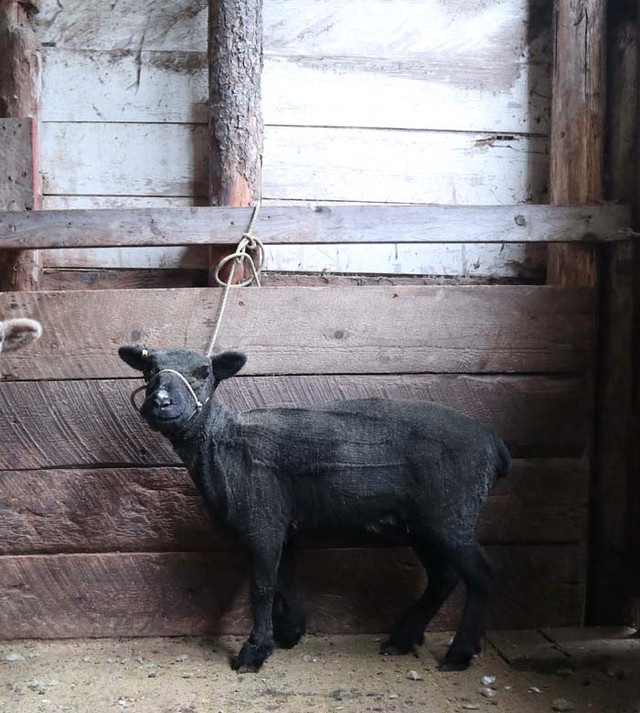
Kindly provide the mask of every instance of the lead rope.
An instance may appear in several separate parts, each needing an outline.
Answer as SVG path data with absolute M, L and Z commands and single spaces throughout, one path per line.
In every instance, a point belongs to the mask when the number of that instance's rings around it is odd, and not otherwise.
M 252 233 L 261 205 L 255 205 L 248 229 L 242 236 L 235 252 L 221 259 L 214 272 L 214 279 L 219 285 L 224 287 L 222 298 L 220 302 L 213 333 L 206 353 L 207 357 L 212 355 L 217 339 L 231 288 L 246 287 L 254 283 L 259 287 L 261 286 L 259 275 L 264 259 L 264 247 L 262 242 Z M 251 276 L 242 282 L 233 285 L 233 280 L 237 267 L 247 261 L 251 269 Z M 234 261 L 226 282 L 220 278 L 220 273 L 223 267 L 230 261 Z M 248 253 L 251 252 L 255 253 L 255 257 Z

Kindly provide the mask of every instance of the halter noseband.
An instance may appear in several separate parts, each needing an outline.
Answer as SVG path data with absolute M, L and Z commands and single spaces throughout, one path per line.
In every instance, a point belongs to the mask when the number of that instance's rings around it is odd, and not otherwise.
M 198 413 L 209 400 L 208 397 L 203 403 L 199 400 L 195 392 L 184 375 L 177 371 L 172 369 L 167 368 L 159 371 L 145 384 L 133 391 L 131 395 L 130 400 L 134 408 L 140 413 L 141 407 L 137 406 L 135 399 L 138 393 L 146 389 L 150 385 L 163 373 L 171 373 L 179 377 L 184 383 L 192 397 L 195 403 L 195 408 L 188 420 L 190 420 L 197 413 Z

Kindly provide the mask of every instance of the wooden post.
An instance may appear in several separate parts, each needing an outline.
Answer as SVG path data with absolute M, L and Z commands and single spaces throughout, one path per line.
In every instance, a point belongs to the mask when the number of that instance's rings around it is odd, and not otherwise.
M 632 623 L 640 629 L 640 439 L 638 435 L 640 431 L 640 323 L 637 317 L 634 321 L 632 369 L 634 382 L 633 387 L 633 409 L 631 426 L 632 442 L 632 467 L 630 480 L 629 497 L 630 544 L 629 559 L 632 566 L 632 581 L 634 601 L 633 612 L 635 619 Z M 635 181 L 629 181 L 635 231 L 640 232 L 640 146 L 638 146 L 638 132 L 640 125 L 640 5 L 636 2 L 634 7 L 635 15 L 630 18 L 635 26 L 635 32 L 631 35 L 636 46 L 635 56 L 636 62 L 627 76 L 630 86 L 635 85 L 636 93 L 635 102 L 629 109 L 635 109 L 633 120 L 633 161 L 635 165 Z M 636 239 L 634 243 L 634 315 L 640 315 L 640 245 Z
M 0 118 L 31 118 L 33 130 L 31 144 L 33 187 L 32 209 L 39 209 L 39 196 L 37 154 L 37 122 L 39 110 L 40 70 L 41 62 L 37 38 L 31 21 L 32 15 L 38 12 L 40 0 L 0 0 Z M 36 251 L 3 251 L 0 255 L 0 289 L 11 291 L 37 289 L 41 275 L 40 253 Z M 4 210 L 12 210 L 10 205 L 0 207 Z
M 209 0 L 209 86 L 210 98 L 209 113 L 210 151 L 209 198 L 210 205 L 229 206 L 249 206 L 260 202 L 263 143 L 263 125 L 261 109 L 262 39 L 262 0 Z M 228 247 L 212 246 L 210 250 L 210 285 L 217 262 L 231 252 Z M 247 226 L 238 226 L 238 241 L 241 236 Z M 235 276 L 237 282 L 242 276 L 238 269 Z
M 553 33 L 554 38 L 552 117 L 550 159 L 550 204 L 555 205 L 584 205 L 602 202 L 603 148 L 605 106 L 605 0 L 555 0 Z M 556 245 L 548 249 L 547 282 L 551 284 L 596 285 L 595 249 L 587 246 Z
M 596 286 L 600 279 L 600 335 L 596 385 L 594 445 L 592 455 L 593 473 L 591 497 L 589 578 L 587 592 L 586 620 L 590 624 L 621 624 L 627 619 L 630 599 L 627 554 L 627 528 L 631 400 L 631 333 L 632 303 L 629 244 L 622 243 L 602 249 L 599 271 L 594 248 L 569 245 L 550 246 L 547 281 L 552 284 Z M 551 203 L 555 205 L 584 205 L 603 201 L 605 100 L 606 88 L 606 0 L 555 0 L 550 192 Z
M 630 593 L 627 560 L 627 500 L 629 481 L 629 427 L 631 411 L 631 334 L 632 302 L 629 243 L 623 243 L 601 248 L 599 266 L 594 248 L 567 245 L 550 246 L 547 281 L 552 284 L 599 286 L 599 314 L 600 334 L 595 396 L 595 429 L 592 456 L 593 470 L 590 521 L 590 552 L 586 618 L 588 624 L 621 624 L 627 620 Z M 603 202 L 606 66 L 606 0 L 555 0 L 554 17 L 553 102 L 552 109 L 550 198 L 553 205 L 581 205 Z

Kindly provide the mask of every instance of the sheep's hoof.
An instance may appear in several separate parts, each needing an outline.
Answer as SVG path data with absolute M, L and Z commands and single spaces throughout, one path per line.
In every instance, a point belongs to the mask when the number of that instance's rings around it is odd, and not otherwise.
M 232 661 L 232 669 L 240 673 L 257 672 L 273 650 L 270 647 L 265 645 L 257 645 L 248 641 L 245 642 L 236 658 Z
M 283 628 L 276 631 L 274 629 L 274 639 L 278 648 L 285 649 L 290 649 L 294 647 L 298 644 L 304 633 L 305 632 L 293 629 Z
M 424 641 L 424 635 L 418 635 L 405 632 L 393 632 L 390 637 L 381 647 L 380 653 L 384 655 L 407 655 L 415 652 L 416 645 L 421 645 Z
M 466 670 L 469 668 L 472 658 L 472 654 L 464 652 L 448 652 L 444 659 L 438 666 L 438 670 L 443 672 L 462 671 Z

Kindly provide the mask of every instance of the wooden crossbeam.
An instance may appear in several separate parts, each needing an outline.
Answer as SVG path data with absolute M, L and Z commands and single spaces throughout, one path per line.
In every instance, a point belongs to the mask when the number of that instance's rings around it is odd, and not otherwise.
M 230 295 L 219 342 L 220 347 L 241 349 L 251 356 L 242 374 L 527 373 L 578 373 L 590 368 L 594 350 L 594 291 L 589 288 L 560 288 L 545 286 L 396 286 L 327 288 L 285 287 L 239 288 Z M 0 314 L 39 318 L 45 330 L 42 338 L 28 349 L 3 354 L 3 379 L 54 379 L 117 378 L 135 374 L 117 356 L 117 348 L 128 341 L 156 348 L 179 347 L 203 349 L 208 343 L 221 295 L 219 290 L 189 288 L 169 290 L 110 290 L 0 294 Z
M 366 205 L 263 206 L 254 231 L 265 243 L 280 244 L 365 243 L 508 243 L 540 242 L 549 243 L 593 243 L 625 240 L 631 219 L 629 207 L 620 205 L 568 207 L 539 205 L 503 206 L 412 206 L 371 204 Z M 204 207 L 156 209 L 40 211 L 36 213 L 0 213 L 0 248 L 17 249 L 80 247 L 155 246 L 209 244 L 237 244 L 249 223 L 253 208 Z

